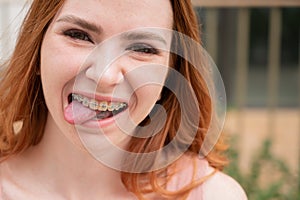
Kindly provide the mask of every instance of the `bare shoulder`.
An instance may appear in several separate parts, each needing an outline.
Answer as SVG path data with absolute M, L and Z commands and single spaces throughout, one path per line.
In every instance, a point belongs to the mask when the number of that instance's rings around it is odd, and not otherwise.
M 216 199 L 231 200 L 247 200 L 247 196 L 246 196 L 245 192 L 238 182 L 236 181 L 231 177 L 223 173 L 218 171 L 211 177 L 206 181 L 203 184 L 203 199 L 206 200 Z
M 188 200 L 220 200 L 218 199 L 227 200 L 247 200 L 247 197 L 243 189 L 239 183 L 229 176 L 222 172 L 216 170 L 209 165 L 208 161 L 204 158 L 200 158 L 197 156 L 183 155 L 178 162 L 181 170 L 174 176 L 168 184 L 168 189 L 172 191 L 178 190 L 188 185 L 194 180 L 201 180 L 206 179 L 203 183 L 193 189 L 188 196 Z

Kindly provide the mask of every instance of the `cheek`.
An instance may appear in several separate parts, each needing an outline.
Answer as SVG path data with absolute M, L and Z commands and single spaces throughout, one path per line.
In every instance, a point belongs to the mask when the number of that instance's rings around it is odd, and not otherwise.
M 143 102 L 140 103 L 145 103 L 152 106 L 155 104 L 160 97 L 161 92 L 162 88 L 162 86 L 158 85 L 149 85 L 142 88 L 141 88 L 139 96 L 143 99 Z
M 67 64 L 64 58 L 62 58 L 59 56 L 49 56 L 45 50 L 45 54 L 41 56 L 41 76 L 42 84 L 44 95 L 48 109 L 53 114 L 60 110 L 61 110 L 62 106 L 62 93 L 65 82 L 63 81 L 68 80 L 69 72 L 67 71 L 65 65 Z
M 54 85 L 58 85 L 62 84 L 67 80 L 71 79 L 77 71 L 79 67 L 77 66 L 76 57 L 75 57 L 71 55 L 64 54 L 58 50 L 53 49 L 45 47 L 41 52 L 41 73 L 46 85 L 47 84 Z
M 41 50 L 41 73 L 43 86 L 45 90 L 44 93 L 49 92 L 46 90 L 59 90 L 55 92 L 61 92 L 63 86 L 68 82 L 75 78 L 77 74 L 80 70 L 80 68 L 86 56 L 86 53 L 81 51 L 77 48 L 67 45 L 61 40 L 51 35 L 47 37 L 46 34 Z
M 149 86 L 144 86 L 137 89 L 134 92 L 130 99 L 130 107 L 129 111 L 130 119 L 137 125 L 141 122 L 148 116 L 156 102 L 159 98 L 160 94 L 160 88 L 157 86 L 153 86 L 147 85 Z
M 50 38 L 45 38 L 41 50 L 41 73 L 42 85 L 46 103 L 50 113 L 57 115 L 57 112 L 60 112 L 63 106 L 63 91 L 68 82 L 71 82 L 76 76 L 77 72 L 80 68 L 82 61 L 83 63 L 82 57 L 69 48 L 65 45 L 58 41 Z

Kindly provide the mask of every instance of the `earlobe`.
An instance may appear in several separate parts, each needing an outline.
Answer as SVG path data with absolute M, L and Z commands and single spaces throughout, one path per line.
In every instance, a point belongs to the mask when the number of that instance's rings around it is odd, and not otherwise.
M 14 132 L 16 135 L 22 130 L 23 124 L 23 120 L 19 120 L 21 121 L 15 121 L 13 124 L 13 128 Z

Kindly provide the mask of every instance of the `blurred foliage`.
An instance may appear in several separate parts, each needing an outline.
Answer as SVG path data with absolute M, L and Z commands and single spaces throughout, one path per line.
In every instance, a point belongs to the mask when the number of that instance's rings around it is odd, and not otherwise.
M 229 166 L 225 169 L 225 173 L 229 174 L 231 176 L 239 182 L 245 190 L 249 199 L 250 200 L 296 200 L 300 199 L 300 181 L 296 178 L 300 176 L 300 170 L 298 170 L 298 175 L 292 174 L 291 172 L 283 160 L 277 158 L 271 151 L 272 143 L 270 139 L 265 140 L 261 148 L 257 152 L 253 158 L 249 168 L 250 168 L 249 172 L 245 173 L 241 171 L 238 165 L 239 159 L 239 154 L 235 144 L 237 144 L 237 137 L 232 140 L 231 148 L 228 152 L 228 156 L 231 162 Z

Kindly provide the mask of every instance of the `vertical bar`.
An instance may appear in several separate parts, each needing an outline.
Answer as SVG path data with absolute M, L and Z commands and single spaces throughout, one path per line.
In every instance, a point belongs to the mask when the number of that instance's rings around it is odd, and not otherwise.
M 1 27 L 2 25 L 1 30 L 4 30 L 1 33 L 0 37 L 1 43 L 0 48 L 1 46 L 0 53 L 0 59 L 3 59 L 5 55 L 5 52 L 8 48 L 9 50 L 9 43 L 8 36 L 9 38 L 9 33 L 7 28 L 9 27 L 9 19 L 8 19 L 10 15 L 9 8 L 10 4 L 9 1 L 3 1 L 1 2 L 0 3 L 0 13 Z
M 299 100 L 298 111 L 299 115 L 298 120 L 298 132 L 299 134 L 300 132 L 300 29 L 299 27 L 299 31 L 298 46 L 298 96 Z M 299 179 L 300 177 L 300 135 L 298 134 L 298 181 Z M 298 191 L 300 191 L 300 181 L 299 181 L 298 182 Z
M 215 62 L 217 61 L 217 53 L 218 35 L 218 12 L 217 8 L 207 8 L 206 22 L 207 42 L 207 49 L 210 55 Z
M 249 20 L 250 22 L 249 16 L 250 16 L 248 8 L 240 8 L 238 11 L 238 16 L 237 37 L 237 57 L 236 88 L 236 96 L 237 106 L 240 110 L 241 109 L 245 106 L 246 102 L 247 79 L 248 71 L 248 60 L 249 38 Z
M 269 47 L 268 62 L 268 99 L 267 104 L 268 102 L 269 123 L 268 130 L 270 135 L 269 136 L 271 137 L 275 130 L 274 131 L 275 123 L 275 116 L 276 106 L 278 106 L 278 98 L 279 94 L 278 90 L 279 84 L 280 60 L 281 36 L 281 26 L 282 28 L 281 21 L 281 9 L 277 7 L 273 7 L 275 8 L 271 8 L 270 16 L 269 37 L 269 44 L 268 49 Z
M 249 8 L 239 8 L 238 13 L 237 36 L 237 51 L 236 56 L 237 54 L 236 67 L 236 83 L 235 81 L 236 89 L 236 103 L 238 111 L 238 121 L 239 119 L 238 126 L 238 130 L 242 132 L 244 131 L 244 116 L 243 111 L 246 104 L 247 87 L 248 67 L 248 62 L 249 40 L 249 36 L 250 12 Z

